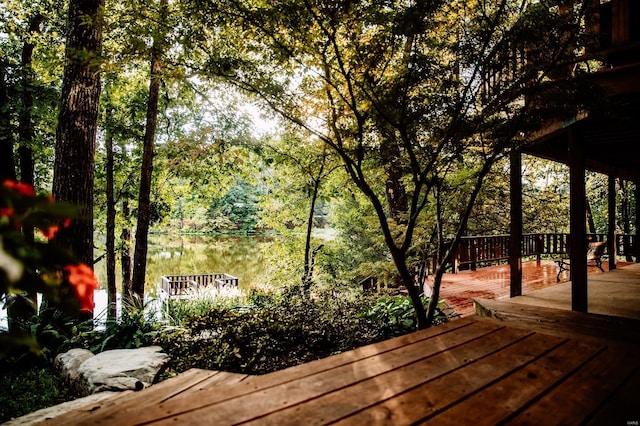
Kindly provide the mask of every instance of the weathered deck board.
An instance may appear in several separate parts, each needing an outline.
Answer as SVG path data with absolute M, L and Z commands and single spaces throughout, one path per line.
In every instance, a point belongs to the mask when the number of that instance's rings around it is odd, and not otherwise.
M 548 339 L 535 334 L 530 334 L 508 346 L 477 360 L 471 360 L 467 365 L 462 365 L 456 370 L 429 381 L 424 381 L 416 388 L 398 395 L 382 403 L 371 404 L 366 409 L 347 418 L 337 424 L 378 424 L 382 422 L 393 424 L 408 424 L 422 420 L 439 412 L 449 406 L 464 398 L 468 393 L 481 388 L 497 380 L 522 364 L 537 358 L 543 353 L 556 347 L 565 341 L 560 338 Z M 411 410 L 405 409 L 412 406 Z
M 633 413 L 638 414 L 638 406 L 640 398 L 639 392 L 640 386 L 640 370 L 637 369 L 634 375 L 619 388 L 614 394 L 610 395 L 599 411 L 588 422 L 589 425 L 621 424 L 625 425 L 638 420 L 638 417 L 632 417 L 627 413 Z
M 194 368 L 172 378 L 168 379 L 141 391 L 137 392 L 129 391 L 84 407 L 69 412 L 61 416 L 56 417 L 54 421 L 56 425 L 89 424 L 103 424 L 110 421 L 113 415 L 120 416 L 129 411 L 152 405 L 159 404 L 181 394 L 189 393 L 195 389 L 210 389 L 217 385 L 223 385 L 238 382 L 249 376 L 242 374 L 237 374 L 218 371 L 213 371 Z
M 510 420 L 517 424 L 548 424 L 549 413 L 554 413 L 553 420 L 556 424 L 575 424 L 577 420 L 587 419 L 597 412 L 609 396 L 614 395 L 620 386 L 638 367 L 638 352 L 634 355 L 628 354 L 623 351 L 617 351 L 606 348 L 588 362 L 582 365 L 559 384 L 552 388 L 533 404 L 528 406 Z M 636 396 L 640 398 L 640 390 L 636 389 Z M 627 421 L 634 420 L 628 417 Z M 636 400 L 637 405 L 640 400 Z

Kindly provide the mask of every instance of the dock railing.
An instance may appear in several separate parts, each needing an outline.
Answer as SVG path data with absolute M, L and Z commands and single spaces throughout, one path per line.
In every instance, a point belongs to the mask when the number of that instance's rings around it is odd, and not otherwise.
M 166 276 L 161 276 L 161 289 L 170 297 L 179 296 L 183 296 L 199 288 L 213 286 L 217 289 L 224 287 L 238 287 L 239 281 L 237 277 L 224 273 L 215 273 L 211 274 L 170 275 Z

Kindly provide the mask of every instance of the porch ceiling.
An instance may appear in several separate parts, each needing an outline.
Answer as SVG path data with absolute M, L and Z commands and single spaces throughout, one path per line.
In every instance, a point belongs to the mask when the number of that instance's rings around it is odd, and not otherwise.
M 575 130 L 575 134 L 584 149 L 587 169 L 633 181 L 640 182 L 640 94 L 634 94 L 621 99 L 616 109 L 607 112 L 607 116 L 589 117 L 570 123 L 558 123 L 552 128 L 547 129 L 546 134 L 540 136 L 523 148 L 521 152 L 563 163 L 568 165 L 568 136 L 570 128 Z
M 633 181 L 640 181 L 640 115 L 638 121 L 634 123 L 629 123 L 625 126 L 621 125 L 606 127 L 596 123 L 582 122 L 571 125 L 576 129 L 585 152 L 587 169 Z M 522 152 L 562 163 L 568 164 L 568 133 L 569 127 L 557 131 L 548 137 L 526 146 Z

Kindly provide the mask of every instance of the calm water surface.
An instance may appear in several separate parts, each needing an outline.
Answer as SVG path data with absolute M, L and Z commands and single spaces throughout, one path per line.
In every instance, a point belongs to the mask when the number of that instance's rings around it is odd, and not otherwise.
M 149 238 L 145 292 L 148 297 L 156 298 L 161 275 L 226 273 L 239 278 L 239 287 L 245 289 L 254 284 L 266 283 L 269 272 L 268 258 L 267 254 L 272 248 L 279 237 L 275 236 L 192 236 L 151 234 Z M 95 292 L 95 308 L 94 312 L 97 316 L 104 311 L 107 305 L 106 282 L 106 261 L 102 260 L 94 265 L 101 288 Z M 122 288 L 119 259 L 116 269 L 117 289 L 119 294 Z M 6 311 L 0 307 L 0 328 L 6 328 Z
M 164 275 L 176 275 L 222 273 L 226 273 L 239 278 L 239 286 L 247 289 L 250 285 L 264 283 L 269 271 L 269 266 L 266 254 L 272 247 L 278 237 L 270 236 L 212 236 L 150 235 L 148 248 L 145 292 L 151 296 L 156 294 L 157 286 L 160 282 L 160 277 Z M 106 285 L 106 278 L 105 261 L 100 261 L 95 267 L 101 285 Z M 120 273 L 118 264 L 117 276 L 118 280 L 117 287 L 121 289 Z

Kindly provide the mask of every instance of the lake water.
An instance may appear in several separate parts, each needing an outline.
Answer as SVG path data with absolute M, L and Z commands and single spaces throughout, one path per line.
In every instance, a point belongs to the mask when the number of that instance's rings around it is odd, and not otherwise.
M 267 277 L 269 269 L 267 253 L 273 246 L 278 237 L 272 236 L 192 236 L 170 235 L 150 235 L 148 248 L 145 292 L 151 296 L 155 296 L 161 275 L 176 275 L 222 273 L 226 273 L 239 278 L 239 288 L 248 288 L 253 284 L 262 284 Z M 94 266 L 99 281 L 102 285 L 106 285 L 106 277 L 105 262 L 101 261 Z M 117 286 L 121 289 L 119 268 L 116 274 L 118 279 Z
M 151 234 L 149 238 L 145 292 L 148 297 L 156 298 L 161 275 L 226 273 L 239 278 L 239 287 L 245 289 L 254 284 L 264 284 L 268 278 L 269 270 L 269 253 L 280 237 L 276 236 L 199 236 L 163 235 Z M 101 288 L 95 292 L 95 315 L 104 312 L 107 305 L 105 259 L 93 265 Z M 6 328 L 6 311 L 0 307 L 0 328 Z M 122 290 L 119 260 L 116 272 L 118 294 Z

